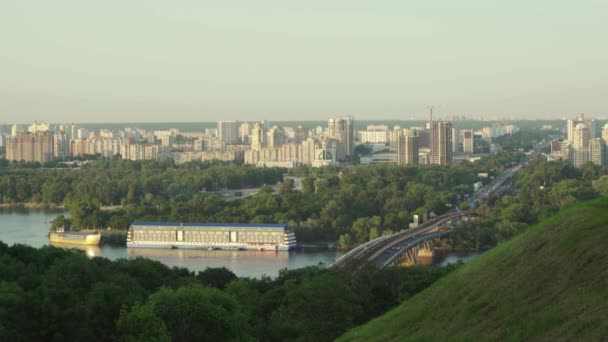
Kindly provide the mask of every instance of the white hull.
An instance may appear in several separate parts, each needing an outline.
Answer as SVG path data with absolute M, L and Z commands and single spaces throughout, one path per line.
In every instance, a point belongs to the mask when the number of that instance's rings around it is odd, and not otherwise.
M 230 245 L 215 245 L 193 244 L 174 242 L 176 243 L 164 243 L 142 242 L 127 242 L 127 248 L 150 248 L 173 249 L 206 249 L 229 250 L 245 250 L 268 251 L 287 251 L 295 249 L 297 245 L 236 245 L 238 244 Z

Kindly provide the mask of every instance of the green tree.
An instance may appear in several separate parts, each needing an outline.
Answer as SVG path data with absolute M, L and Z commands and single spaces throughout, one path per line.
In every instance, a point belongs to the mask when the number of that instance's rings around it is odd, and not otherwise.
M 380 217 L 376 216 L 370 218 L 363 217 L 356 220 L 353 225 L 352 229 L 356 239 L 357 243 L 362 243 L 366 242 L 370 240 L 370 235 L 371 231 L 375 228 L 376 230 L 380 229 L 380 225 L 381 221 Z
M 347 250 L 351 248 L 352 246 L 352 239 L 349 233 L 345 233 L 345 234 L 340 235 L 338 245 L 339 248 L 343 250 Z
M 608 175 L 604 175 L 600 177 L 599 178 L 599 179 L 593 181 L 592 184 L 593 189 L 603 196 L 608 196 Z
M 160 327 L 164 325 L 171 339 L 177 341 L 215 341 L 240 339 L 248 337 L 248 327 L 246 318 L 242 313 L 238 304 L 232 297 L 214 288 L 207 288 L 200 285 L 191 285 L 180 288 L 176 291 L 167 288 L 163 288 L 153 295 L 142 305 L 136 305 L 130 312 L 122 311 L 118 323 L 119 331 L 127 338 L 131 336 L 138 337 L 148 333 L 139 329 L 150 327 L 148 323 L 141 321 L 150 319 Z M 162 328 L 158 328 L 159 336 L 163 336 Z

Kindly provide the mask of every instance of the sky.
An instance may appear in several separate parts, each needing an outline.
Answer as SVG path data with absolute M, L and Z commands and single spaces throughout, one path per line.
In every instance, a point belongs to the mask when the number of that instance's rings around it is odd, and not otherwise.
M 606 117 L 608 88 L 608 0 L 508 0 L 423 0 L 368 1 L 350 0 L 247 0 L 206 1 L 202 0 L 115 0 L 93 1 L 71 0 L 1 0 L 0 5 L 0 122 L 30 122 L 35 120 L 51 122 L 182 122 L 228 120 L 321 120 L 332 116 L 348 114 L 360 119 L 408 119 L 425 117 L 428 105 L 434 105 L 436 116 L 463 115 L 474 117 L 560 118 L 582 112 L 591 117 Z

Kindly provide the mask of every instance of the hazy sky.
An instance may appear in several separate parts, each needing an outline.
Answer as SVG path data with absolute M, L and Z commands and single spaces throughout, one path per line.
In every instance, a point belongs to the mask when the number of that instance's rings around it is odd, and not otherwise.
M 332 115 L 351 114 L 360 119 L 407 119 L 424 114 L 428 104 L 434 104 L 439 115 L 460 114 L 480 116 L 510 114 L 520 117 L 564 116 L 581 111 L 592 117 L 608 115 L 608 1 L 604 0 L 500 0 L 417 0 L 373 1 L 339 0 L 216 1 L 118 0 L 89 1 L 79 0 L 0 0 L 0 122 L 44 120 L 53 122 L 64 121 L 93 122 L 256 120 L 324 119 Z

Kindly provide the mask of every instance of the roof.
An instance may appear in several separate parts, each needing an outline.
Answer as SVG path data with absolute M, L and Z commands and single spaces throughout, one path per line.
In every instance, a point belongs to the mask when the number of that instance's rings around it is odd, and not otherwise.
M 196 227 L 217 227 L 240 228 L 266 228 L 283 229 L 287 227 L 287 224 L 268 224 L 246 223 L 202 223 L 180 222 L 153 222 L 137 221 L 132 224 L 132 226 L 173 226 Z

